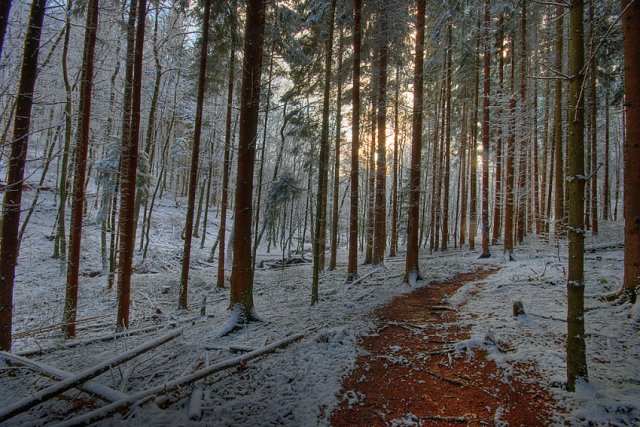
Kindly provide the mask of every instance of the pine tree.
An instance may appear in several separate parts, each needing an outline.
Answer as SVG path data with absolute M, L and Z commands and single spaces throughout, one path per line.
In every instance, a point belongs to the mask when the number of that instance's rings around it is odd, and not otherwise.
M 625 89 L 626 125 L 626 135 L 624 143 L 624 208 L 625 226 L 624 269 L 623 290 L 629 300 L 635 303 L 638 290 L 640 286 L 640 193 L 637 188 L 640 178 L 640 169 L 637 165 L 640 161 L 640 57 L 637 47 L 637 43 L 640 38 L 640 3 L 629 0 L 622 0 L 622 7 L 624 13 L 622 18 L 624 37 L 624 67 Z
M 252 203 L 254 166 L 256 154 L 255 143 L 257 135 L 258 116 L 260 104 L 260 84 L 262 68 L 266 6 L 266 0 L 248 0 L 244 36 L 244 52 L 240 106 L 240 125 L 238 145 L 237 170 L 234 215 L 233 262 L 231 278 L 230 308 L 238 311 L 239 316 L 245 319 L 252 319 L 253 303 L 253 275 L 251 249 Z

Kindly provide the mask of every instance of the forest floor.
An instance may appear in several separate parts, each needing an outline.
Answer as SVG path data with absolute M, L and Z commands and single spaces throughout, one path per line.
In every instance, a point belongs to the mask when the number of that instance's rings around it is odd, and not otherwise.
M 366 352 L 358 358 L 355 369 L 343 380 L 344 397 L 331 419 L 333 426 L 468 425 L 546 425 L 554 410 L 555 400 L 547 390 L 540 386 L 540 375 L 535 364 L 520 364 L 510 373 L 508 381 L 503 381 L 504 372 L 481 350 L 461 353 L 456 344 L 469 337 L 469 327 L 459 327 L 456 304 L 449 304 L 448 297 L 464 285 L 474 281 L 479 288 L 496 268 L 483 268 L 471 273 L 460 274 L 452 279 L 432 284 L 396 298 L 374 312 L 377 331 L 359 340 L 359 344 Z M 494 346 L 501 352 L 513 351 L 506 342 L 496 342 L 494 336 L 486 335 L 485 344 Z

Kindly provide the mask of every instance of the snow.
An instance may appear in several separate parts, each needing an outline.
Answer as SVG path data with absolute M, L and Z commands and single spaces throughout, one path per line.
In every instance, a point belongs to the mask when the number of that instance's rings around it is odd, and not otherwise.
M 212 365 L 238 357 L 237 351 L 258 349 L 296 333 L 305 334 L 303 339 L 235 368 L 216 373 L 196 383 L 203 391 L 192 402 L 203 411 L 200 420 L 190 419 L 191 386 L 171 393 L 168 406 L 158 399 L 102 421 L 99 425 L 214 425 L 227 426 L 286 425 L 290 426 L 329 425 L 331 411 L 343 400 L 352 405 L 367 397 L 341 388 L 341 380 L 354 368 L 357 356 L 364 351 L 357 346 L 359 336 L 376 333 L 370 312 L 416 287 L 403 284 L 404 256 L 386 260 L 384 269 L 359 265 L 359 277 L 369 276 L 354 285 L 346 285 L 346 250 L 339 253 L 338 270 L 321 274 L 320 304 L 310 306 L 311 265 L 256 270 L 254 287 L 255 317 L 262 320 L 245 322 L 228 309 L 229 291 L 215 289 L 216 265 L 207 262 L 217 231 L 218 217 L 211 211 L 205 248 L 194 242 L 189 287 L 190 311 L 178 310 L 183 200 L 168 193 L 156 203 L 148 258 L 143 262 L 137 254 L 132 287 L 131 329 L 159 326 L 144 333 L 118 336 L 115 332 L 116 291 L 107 289 L 106 275 L 92 273 L 101 271 L 99 228 L 92 198 L 88 203 L 89 210 L 83 235 L 78 332 L 82 345 L 67 349 L 59 346 L 63 343 L 59 325 L 62 315 L 65 280 L 59 261 L 51 258 L 53 244 L 48 239 L 56 210 L 51 192 L 44 191 L 31 221 L 21 252 L 14 298 L 14 351 L 57 347 L 31 359 L 75 374 L 164 334 L 162 327 L 172 321 L 185 330 L 180 337 L 103 374 L 92 380 L 130 395 L 169 382 L 203 368 L 203 359 Z M 611 249 L 622 242 L 621 224 L 602 223 L 599 237 L 587 236 L 586 246 L 597 250 L 585 254 L 585 291 L 587 350 L 590 382 L 570 394 L 561 387 L 565 380 L 564 335 L 566 331 L 566 242 L 544 242 L 533 237 L 515 250 L 515 262 L 500 256 L 501 247 L 493 247 L 493 258 L 478 260 L 479 252 L 453 249 L 445 253 L 421 254 L 420 270 L 426 280 L 416 282 L 418 287 L 480 268 L 500 268 L 482 284 L 468 283 L 447 299 L 461 310 L 457 323 L 470 326 L 471 336 L 455 345 L 457 352 L 473 358 L 475 348 L 482 348 L 502 369 L 504 382 L 518 375 L 522 365 L 535 364 L 542 384 L 562 404 L 551 422 L 559 424 L 601 424 L 636 425 L 640 422 L 640 345 L 640 305 L 615 305 L 600 298 L 619 289 L 622 278 L 622 249 Z M 69 403 L 75 399 L 87 399 L 86 394 L 71 389 L 64 400 L 54 399 L 10 420 L 6 425 L 40 425 L 50 420 L 70 418 L 93 409 Z M 52 381 L 23 368 L 8 368 L 12 375 L 0 370 L 0 408 L 51 385 Z M 391 346 L 388 355 L 389 363 L 405 363 L 398 346 Z M 513 318 L 512 302 L 522 300 L 526 314 Z M 412 425 L 417 419 L 410 412 L 395 425 Z M 258 260 L 272 258 L 261 245 Z M 198 316 L 205 296 L 207 316 Z M 92 338 L 112 334 L 111 339 L 89 342 Z M 28 190 L 24 198 L 28 202 L 34 190 Z

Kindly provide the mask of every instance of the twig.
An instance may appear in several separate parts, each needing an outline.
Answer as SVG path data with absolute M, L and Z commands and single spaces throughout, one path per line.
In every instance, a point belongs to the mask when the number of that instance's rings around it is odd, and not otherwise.
M 449 378 L 443 376 L 439 374 L 438 373 L 423 369 L 422 371 L 436 378 L 454 385 L 462 387 L 466 385 L 465 383 Z

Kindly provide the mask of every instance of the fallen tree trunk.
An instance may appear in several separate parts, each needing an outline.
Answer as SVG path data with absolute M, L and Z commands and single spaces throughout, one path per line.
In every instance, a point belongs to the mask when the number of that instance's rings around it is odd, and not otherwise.
M 54 380 L 59 381 L 68 379 L 74 376 L 74 374 L 48 365 L 6 352 L 0 352 L 0 360 L 4 360 L 11 365 L 19 365 L 30 369 L 40 373 Z M 92 382 L 86 382 L 78 386 L 78 388 L 97 397 L 109 402 L 116 401 L 127 397 L 127 394 L 98 383 Z
M 163 344 L 177 337 L 182 333 L 182 329 L 178 329 L 114 357 L 95 366 L 87 369 L 62 381 L 39 391 L 29 396 L 19 400 L 19 401 L 0 410 L 0 422 L 5 421 L 41 403 L 83 383 L 107 371 L 113 367 L 121 364 L 137 356 Z
M 70 349 L 79 346 L 83 346 L 97 342 L 105 341 L 126 336 L 130 336 L 158 330 L 170 326 L 172 327 L 176 325 L 176 322 L 172 322 L 167 325 L 156 325 L 138 329 L 106 334 L 91 338 L 80 340 L 68 341 L 59 346 L 55 346 L 43 347 L 36 349 L 20 351 L 13 354 L 25 357 L 42 354 L 61 349 Z
M 168 393 L 180 387 L 186 386 L 215 373 L 240 365 L 248 361 L 278 349 L 303 338 L 304 334 L 295 334 L 274 342 L 266 346 L 243 355 L 217 363 L 188 375 L 183 376 L 172 381 L 130 395 L 126 398 L 100 408 L 90 412 L 63 422 L 57 426 L 69 426 L 86 425 L 108 417 L 118 410 L 130 407 L 138 402 L 144 402 L 150 397 L 157 395 Z

